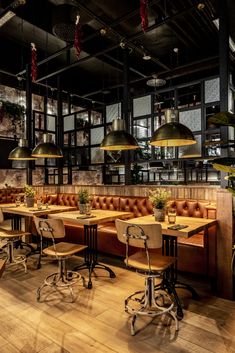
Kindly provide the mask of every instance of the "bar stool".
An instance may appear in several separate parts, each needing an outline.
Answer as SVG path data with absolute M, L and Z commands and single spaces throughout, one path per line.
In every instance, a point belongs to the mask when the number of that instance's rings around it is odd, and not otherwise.
M 79 281 L 82 280 L 84 288 L 85 286 L 85 280 L 83 276 L 76 271 L 71 271 L 67 270 L 66 265 L 66 260 L 72 256 L 84 250 L 88 246 L 84 245 L 62 242 L 56 243 L 56 240 L 60 239 L 65 237 L 65 230 L 63 222 L 61 219 L 46 219 L 34 217 L 34 222 L 38 233 L 40 237 L 40 242 L 42 247 L 43 238 L 45 238 L 52 241 L 52 246 L 42 249 L 42 253 L 46 255 L 58 259 L 58 271 L 47 276 L 41 286 L 37 290 L 37 300 L 40 301 L 41 296 L 41 292 L 44 288 L 48 286 L 54 288 L 57 292 L 60 289 L 67 288 L 70 292 L 71 302 L 75 302 L 75 299 L 73 291 L 72 286 Z
M 18 242 L 24 236 L 29 235 L 29 233 L 20 231 L 18 230 L 10 230 L 10 231 L 0 228 L 0 240 L 6 242 L 5 247 L 6 245 L 6 265 L 22 265 L 24 268 L 26 274 L 27 272 L 27 264 L 26 266 L 27 259 L 25 255 L 15 255 L 14 248 L 14 243 Z
M 1 256 L 5 257 L 6 262 L 6 266 L 11 265 L 22 265 L 25 271 L 26 274 L 27 272 L 27 263 L 26 265 L 27 260 L 26 256 L 22 254 L 18 255 L 15 255 L 14 247 L 15 243 L 22 239 L 23 236 L 26 236 L 30 234 L 28 232 L 24 232 L 20 230 L 7 230 L 3 228 L 0 228 L 0 241 L 1 241 L 5 243 L 3 247 L 2 246 L 2 251 Z M 1 209 L 0 210 L 0 224 L 2 224 L 4 220 L 3 213 Z
M 125 311 L 132 316 L 131 329 L 131 334 L 136 335 L 135 323 L 138 316 L 147 316 L 153 318 L 166 314 L 172 317 L 175 322 L 176 330 L 177 332 L 179 329 L 178 320 L 174 311 L 174 303 L 166 290 L 156 290 L 155 279 L 159 278 L 162 279 L 168 269 L 173 265 L 176 260 L 174 257 L 158 255 L 158 254 L 149 252 L 149 249 L 158 249 L 162 247 L 162 232 L 160 224 L 142 225 L 134 225 L 129 222 L 120 220 L 116 220 L 117 234 L 119 241 L 126 244 L 126 257 L 125 262 L 127 266 L 136 270 L 145 277 L 145 286 L 144 290 L 138 291 L 127 297 L 125 301 Z M 139 248 L 139 251 L 129 257 L 128 253 L 130 245 Z

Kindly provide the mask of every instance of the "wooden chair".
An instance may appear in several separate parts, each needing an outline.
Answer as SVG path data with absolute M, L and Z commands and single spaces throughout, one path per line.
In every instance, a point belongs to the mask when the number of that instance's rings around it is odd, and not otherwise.
M 71 300 L 73 303 L 75 299 L 73 291 L 72 286 L 80 280 L 84 281 L 83 282 L 83 286 L 85 287 L 85 281 L 83 276 L 76 271 L 68 271 L 66 267 L 66 260 L 72 256 L 84 250 L 88 246 L 63 242 L 56 243 L 56 240 L 64 238 L 65 234 L 65 230 L 63 222 L 61 219 L 45 219 L 34 217 L 34 222 L 38 233 L 41 239 L 41 245 L 42 243 L 42 239 L 45 238 L 52 241 L 52 246 L 42 249 L 43 254 L 54 257 L 58 260 L 58 271 L 55 273 L 53 273 L 46 277 L 43 283 L 37 290 L 37 300 L 40 301 L 42 289 L 48 286 L 53 288 L 58 291 L 59 289 L 68 288 L 70 292 Z
M 15 255 L 14 249 L 15 245 L 15 243 L 22 239 L 23 236 L 25 236 L 29 235 L 29 233 L 19 230 L 8 230 L 1 227 L 0 230 L 0 241 L 4 243 L 5 243 L 2 249 L 1 257 L 5 258 L 6 264 L 6 266 L 11 265 L 22 265 L 25 271 L 26 274 L 27 272 L 27 263 L 26 265 L 27 260 L 26 256 L 22 254 L 18 255 Z M 2 210 L 0 208 L 0 224 L 2 225 L 4 221 L 4 218 Z
M 131 294 L 125 301 L 125 311 L 133 316 L 131 324 L 131 334 L 135 336 L 135 321 L 138 316 L 148 316 L 154 318 L 159 315 L 168 314 L 174 319 L 176 327 L 176 332 L 179 329 L 178 320 L 173 310 L 174 304 L 166 290 L 156 290 L 155 279 L 158 278 L 162 278 L 171 265 L 173 265 L 176 259 L 172 257 L 159 255 L 155 253 L 151 253 L 149 249 L 158 249 L 162 247 L 162 232 L 160 224 L 146 225 L 135 225 L 130 223 L 131 221 L 116 220 L 117 234 L 119 241 L 126 244 L 126 257 L 125 262 L 128 267 L 136 269 L 140 273 L 145 275 L 145 289 Z M 130 256 L 128 255 L 129 246 L 133 246 L 139 248 L 139 251 Z

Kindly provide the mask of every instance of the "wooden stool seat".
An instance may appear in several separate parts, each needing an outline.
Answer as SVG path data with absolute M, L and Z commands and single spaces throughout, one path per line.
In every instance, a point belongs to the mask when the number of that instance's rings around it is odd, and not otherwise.
M 30 234 L 31 233 L 20 231 L 22 230 L 8 230 L 1 228 L 0 229 L 0 239 L 5 239 L 20 238 L 24 236 L 29 236 Z
M 72 243 L 61 242 L 56 244 L 55 243 L 55 247 L 53 246 L 47 247 L 47 248 L 43 250 L 43 253 L 50 256 L 55 256 L 64 257 L 73 255 L 83 250 L 88 247 L 85 245 L 74 244 Z
M 151 268 L 152 271 L 158 271 L 160 272 L 165 270 L 174 263 L 175 263 L 176 259 L 176 258 L 168 256 L 163 256 L 152 253 L 149 253 Z M 128 262 L 126 258 L 125 263 L 129 266 L 140 270 L 147 271 L 149 270 L 149 266 L 147 262 L 146 261 L 146 253 L 142 251 L 134 254 L 128 257 Z

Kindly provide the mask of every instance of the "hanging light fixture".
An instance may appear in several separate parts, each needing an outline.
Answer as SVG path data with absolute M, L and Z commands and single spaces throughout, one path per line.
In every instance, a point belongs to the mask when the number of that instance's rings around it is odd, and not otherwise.
M 24 161 L 31 160 L 35 160 L 35 158 L 31 155 L 31 151 L 28 146 L 28 141 L 25 139 L 21 138 L 19 141 L 19 145 L 14 149 L 11 151 L 8 157 L 9 160 L 20 160 Z
M 62 151 L 52 140 L 52 135 L 50 134 L 43 134 L 43 142 L 41 142 L 33 149 L 32 154 L 33 157 L 44 158 L 62 158 L 63 156 Z
M 112 131 L 108 134 L 105 137 L 102 142 L 100 146 L 100 149 L 109 151 L 126 150 L 134 150 L 140 148 L 136 139 L 130 134 L 126 131 L 125 126 L 125 121 L 122 119 L 118 118 L 113 120 L 112 125 Z
M 189 128 L 182 124 L 178 122 L 179 115 L 179 111 L 176 109 L 166 109 L 165 115 L 166 123 L 158 128 L 154 133 L 149 143 L 154 146 L 166 147 L 183 146 L 197 144 L 193 134 Z

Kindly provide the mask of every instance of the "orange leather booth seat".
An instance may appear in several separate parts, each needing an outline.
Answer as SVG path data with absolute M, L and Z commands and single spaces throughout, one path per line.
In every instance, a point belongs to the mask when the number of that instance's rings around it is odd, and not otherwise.
M 204 274 L 208 272 L 212 275 L 215 271 L 215 267 L 216 259 L 215 254 L 216 228 L 211 226 L 206 242 L 204 233 L 202 232 L 193 236 L 188 239 L 182 238 L 178 238 L 178 264 L 179 270 L 200 274 Z M 132 213 L 132 217 L 137 217 L 152 214 L 153 210 L 151 202 L 146 197 L 104 196 L 94 195 L 91 202 L 92 208 L 107 210 L 114 210 L 127 211 Z M 125 246 L 118 241 L 114 222 L 108 222 L 98 226 L 98 249 L 100 252 L 123 257 L 125 256 Z M 178 215 L 183 216 L 203 218 L 216 218 L 216 209 L 210 206 L 209 202 L 203 202 L 195 200 L 171 200 L 170 207 L 175 208 Z M 53 195 L 47 195 L 46 199 L 49 204 L 55 204 L 77 206 L 78 200 L 78 196 L 74 194 L 55 194 Z M 83 225 L 75 225 L 67 222 L 65 223 L 66 233 L 66 241 L 83 243 Z
M 0 204 L 3 203 L 11 203 L 15 202 L 16 197 L 20 195 L 21 196 L 23 197 L 24 189 L 25 188 L 3 188 L 5 189 L 0 189 Z

